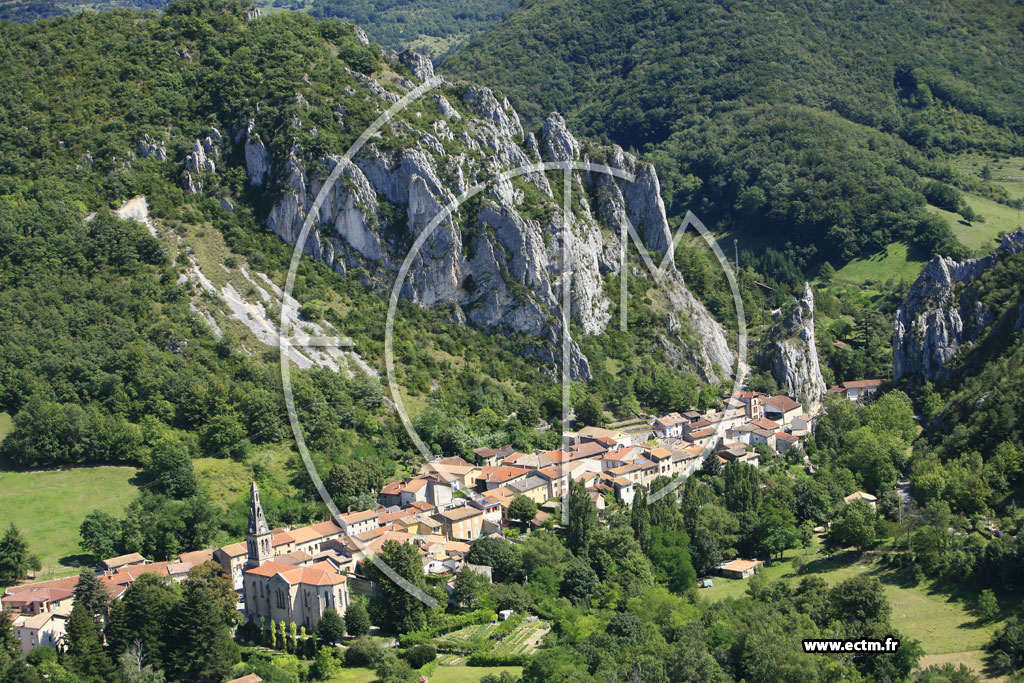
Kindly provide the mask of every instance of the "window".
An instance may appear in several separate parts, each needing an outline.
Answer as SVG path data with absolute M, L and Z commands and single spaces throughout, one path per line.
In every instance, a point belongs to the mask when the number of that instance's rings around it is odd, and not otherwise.
M 286 606 L 285 592 L 280 588 L 276 590 L 276 606 L 281 609 L 284 609 Z

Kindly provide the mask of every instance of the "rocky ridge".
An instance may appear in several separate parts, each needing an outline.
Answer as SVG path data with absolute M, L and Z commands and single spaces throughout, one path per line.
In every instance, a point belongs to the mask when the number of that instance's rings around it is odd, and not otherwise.
M 722 328 L 690 292 L 672 263 L 671 235 L 655 169 L 618 148 L 593 149 L 576 139 L 556 112 L 547 117 L 539 138 L 525 131 L 513 106 L 485 87 L 443 85 L 424 100 L 435 108 L 426 116 L 396 117 L 348 163 L 321 203 L 303 251 L 343 274 L 356 269 L 367 284 L 387 293 L 411 247 L 438 213 L 473 185 L 488 180 L 486 190 L 438 224 L 413 258 L 400 294 L 421 305 L 452 305 L 457 320 L 485 329 L 524 335 L 525 344 L 548 362 L 560 359 L 562 290 L 569 285 L 572 291 L 572 318 L 585 334 L 602 334 L 611 320 L 611 303 L 604 289 L 604 276 L 619 274 L 619 226 L 628 217 L 649 249 L 669 258 L 666 294 L 670 306 L 661 340 L 671 356 L 712 383 L 730 379 L 734 360 Z M 297 123 L 285 131 L 259 130 L 252 120 L 233 139 L 243 147 L 249 185 L 268 188 L 272 179 L 284 191 L 267 213 L 266 227 L 294 245 L 328 174 L 344 161 L 335 153 L 316 160 L 303 151 Z M 519 178 L 494 180 L 500 173 L 543 160 L 605 163 L 636 175 L 632 182 L 593 171 L 572 173 L 572 212 L 562 216 L 560 174 L 529 173 Z M 185 183 L 189 190 L 202 191 L 202 175 L 215 172 L 223 140 L 212 135 L 196 142 L 186 160 Z M 348 94 L 371 102 L 381 112 L 398 99 L 393 82 L 386 87 L 367 75 L 351 73 L 361 88 L 348 88 Z M 433 66 L 426 57 L 407 51 L 395 56 L 419 81 L 433 78 Z M 585 380 L 593 374 L 578 344 L 571 342 L 572 377 Z M 286 158 L 273 158 L 265 141 L 288 135 L 291 150 Z M 415 86 L 400 78 L 398 88 Z
M 925 265 L 896 314 L 893 339 L 894 378 L 898 380 L 908 376 L 918 376 L 927 381 L 940 380 L 949 376 L 951 362 L 960 352 L 970 348 L 984 337 L 999 317 L 979 300 L 975 280 L 1008 255 L 1024 251 L 1024 227 L 1005 236 L 999 248 L 984 257 L 958 262 L 951 258 L 938 256 Z M 1019 306 L 1010 314 L 1015 314 L 1014 326 L 1019 327 L 1024 319 L 1024 306 Z
M 805 283 L 804 295 L 794 307 L 785 314 L 772 332 L 769 350 L 771 373 L 784 392 L 804 404 L 808 411 L 815 411 L 826 391 L 826 385 L 822 375 L 815 341 L 814 296 L 809 283 Z

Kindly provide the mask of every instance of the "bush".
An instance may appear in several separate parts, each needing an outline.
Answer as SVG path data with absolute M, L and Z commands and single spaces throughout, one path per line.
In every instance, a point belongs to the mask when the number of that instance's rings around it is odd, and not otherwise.
M 529 655 L 523 654 L 512 654 L 500 655 L 488 652 L 477 652 L 470 656 L 466 663 L 468 666 L 477 667 L 512 666 L 524 666 L 528 663 L 530 659 Z
M 350 667 L 360 667 L 375 668 L 382 660 L 385 653 L 384 649 L 380 643 L 367 637 L 360 637 L 351 643 L 345 651 L 344 660 L 345 666 Z
M 402 656 L 409 664 L 414 669 L 418 669 L 436 659 L 437 653 L 435 646 L 427 644 L 421 644 L 413 647 L 403 652 Z

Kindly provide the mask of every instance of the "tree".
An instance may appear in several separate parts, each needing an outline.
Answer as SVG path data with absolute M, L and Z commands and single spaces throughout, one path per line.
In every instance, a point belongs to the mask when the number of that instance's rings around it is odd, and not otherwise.
M 577 423 L 582 426 L 597 426 L 599 427 L 604 425 L 604 414 L 603 407 L 600 400 L 596 395 L 588 394 L 575 404 L 574 409 Z
M 369 633 L 371 626 L 371 622 L 368 613 L 364 604 L 361 600 L 353 601 L 347 608 L 345 615 L 345 625 L 347 633 L 354 637 L 358 637 L 363 636 Z
M 570 563 L 563 576 L 560 586 L 560 594 L 576 604 L 587 599 L 599 585 L 599 578 L 588 562 L 578 559 Z
M 114 676 L 114 667 L 103 649 L 99 629 L 87 607 L 76 603 L 72 610 L 66 629 L 68 646 L 67 657 L 69 667 L 84 683 L 108 683 Z
M 881 582 L 876 578 L 864 574 L 843 581 L 832 588 L 829 593 L 829 614 L 831 618 L 856 628 L 865 625 L 888 625 L 891 612 L 891 607 L 886 597 Z
M 533 605 L 533 598 L 524 586 L 516 583 L 510 584 L 493 584 L 490 589 L 491 596 L 494 600 L 499 610 L 510 609 L 520 613 L 527 611 Z
M 7 609 L 0 612 L 0 672 L 2 672 L 4 664 L 14 659 L 19 653 L 19 646 L 20 642 L 14 632 L 12 615 Z
M 123 683 L 164 683 L 165 679 L 162 671 L 154 669 L 152 665 L 147 663 L 145 656 L 141 649 L 137 649 L 133 649 L 123 653 L 118 660 L 118 670 Z
M 145 657 L 147 662 L 159 669 L 163 669 L 172 615 L 182 608 L 180 595 L 167 579 L 153 574 L 143 574 L 129 586 L 120 600 L 114 601 L 110 608 L 105 634 L 110 652 L 115 656 L 132 651 L 138 651 Z
M 28 551 L 28 545 L 15 525 L 11 523 L 6 531 L 0 539 L 0 582 L 11 583 L 25 578 L 30 570 L 37 571 L 42 567 L 38 557 Z
M 976 611 L 979 618 L 983 621 L 992 621 L 999 615 L 999 604 L 992 590 L 984 588 L 978 597 Z
M 326 681 L 332 678 L 336 675 L 338 668 L 338 661 L 333 646 L 322 645 L 317 651 L 314 663 L 310 670 L 310 675 L 316 680 Z
M 111 558 L 115 553 L 119 537 L 118 521 L 112 515 L 99 510 L 92 510 L 85 518 L 80 526 L 81 547 L 99 559 Z
M 249 448 L 248 434 L 235 413 L 230 412 L 214 417 L 203 432 L 200 438 L 200 447 L 208 457 L 230 457 L 236 460 L 244 460 Z
M 168 640 L 167 671 L 171 679 L 194 681 L 198 683 L 220 683 L 240 657 L 238 648 L 232 638 L 232 630 L 237 619 L 235 608 L 237 598 L 229 579 L 223 576 L 216 565 L 209 563 L 192 569 L 182 587 L 182 605 L 172 616 Z
M 566 537 L 567 545 L 572 552 L 578 556 L 585 554 L 591 541 L 597 522 L 596 509 L 581 479 L 571 482 L 569 489 L 568 514 L 569 516 Z
M 636 491 L 632 505 L 630 522 L 636 539 L 645 553 L 649 553 L 651 541 L 651 531 L 650 510 L 648 506 L 648 495 L 646 486 L 640 486 Z
M 378 582 L 378 590 L 373 600 L 376 611 L 381 617 L 378 623 L 399 633 L 403 633 L 424 628 L 431 608 L 418 597 L 390 577 L 390 572 L 386 575 L 371 559 L 367 572 L 373 580 Z M 383 545 L 379 557 L 392 571 L 414 588 L 425 593 L 427 588 L 419 553 L 416 546 L 389 540 Z
M 537 513 L 537 503 L 527 496 L 520 494 L 513 499 L 509 505 L 508 512 L 509 517 L 519 520 L 525 527 L 527 523 L 535 518 Z
M 111 599 L 93 570 L 86 568 L 80 573 L 78 582 L 74 590 L 74 606 L 81 606 L 93 619 L 98 624 L 104 620 L 107 608 Z
M 326 608 L 316 628 L 316 636 L 322 645 L 333 645 L 341 640 L 345 636 L 346 628 L 345 622 L 335 609 Z
M 862 550 L 874 542 L 877 534 L 878 519 L 874 510 L 867 501 L 856 500 L 841 509 L 829 532 L 829 540 L 838 547 L 853 547 Z
M 150 485 L 151 490 L 163 493 L 177 499 L 183 499 L 195 495 L 199 488 L 190 454 L 187 445 L 177 438 L 165 436 L 157 441 L 145 461 L 141 476 L 142 480 Z
M 522 572 L 522 560 L 518 548 L 504 538 L 496 538 L 487 537 L 479 539 L 472 544 L 465 560 L 472 564 L 492 567 L 494 580 L 503 582 L 520 580 Z
M 489 585 L 486 577 L 469 567 L 463 566 L 456 575 L 451 596 L 459 605 L 473 607 Z
M 668 585 L 671 590 L 677 593 L 684 593 L 692 589 L 696 583 L 696 573 L 693 567 L 688 549 L 689 539 L 684 531 L 666 529 L 655 525 L 651 530 L 651 550 L 649 554 L 652 562 Z

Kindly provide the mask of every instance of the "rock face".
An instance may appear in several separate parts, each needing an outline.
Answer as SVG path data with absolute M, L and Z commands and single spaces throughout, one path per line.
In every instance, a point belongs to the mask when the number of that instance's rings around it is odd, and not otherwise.
M 431 97 L 438 115 L 422 130 L 400 119 L 388 122 L 384 137 L 402 140 L 400 148 L 372 138 L 343 170 L 320 204 L 303 250 L 341 273 L 357 269 L 366 283 L 387 293 L 415 241 L 422 239 L 401 289 L 401 295 L 424 306 L 451 305 L 456 321 L 523 337 L 524 348 L 555 364 L 561 359 L 561 304 L 564 288 L 571 287 L 572 319 L 587 334 L 601 334 L 611 321 L 610 304 L 603 277 L 619 273 L 619 222 L 628 216 L 649 248 L 664 254 L 672 243 L 655 170 L 615 147 L 600 161 L 636 174 L 632 183 L 595 172 L 572 174 L 572 213 L 565 218 L 551 182 L 563 183 L 562 175 L 534 172 L 512 179 L 494 177 L 506 171 L 543 160 L 587 160 L 584 150 L 557 113 L 547 119 L 540 141 L 524 132 L 515 108 L 486 88 L 467 86 L 458 108 L 440 92 Z M 270 208 L 266 226 L 290 243 L 295 243 L 328 173 L 344 160 L 328 154 L 316 173 L 296 142 L 287 160 L 272 159 L 251 123 L 244 135 L 246 164 L 251 185 L 264 186 L 274 169 L 282 169 L 284 195 Z M 669 306 L 663 340 L 681 364 L 714 382 L 730 378 L 734 360 L 722 328 L 687 288 L 671 263 L 667 278 Z M 470 186 L 487 181 L 485 190 L 431 228 L 439 214 Z M 588 361 L 574 340 L 570 347 L 571 373 L 578 380 L 592 377 Z M 412 52 L 398 56 L 420 79 L 432 77 L 432 65 Z M 391 101 L 375 90 L 381 85 L 358 79 L 373 95 Z
M 978 299 L 978 293 L 973 281 L 1007 255 L 1024 251 L 1024 227 L 1005 236 L 999 249 L 985 256 L 960 263 L 950 258 L 938 256 L 928 263 L 910 289 L 896 316 L 893 340 L 895 380 L 914 374 L 928 381 L 946 378 L 949 374 L 951 361 L 962 350 L 978 342 L 995 319 L 995 315 Z M 1021 324 L 1019 315 L 1015 324 Z
M 399 61 L 405 66 L 421 81 L 426 81 L 434 76 L 434 67 L 432 61 L 425 56 L 412 50 L 406 49 L 398 54 Z
M 814 297 L 809 283 L 805 283 L 804 295 L 796 306 L 784 316 L 779 325 L 773 330 L 770 350 L 772 375 L 786 393 L 802 403 L 809 410 L 815 410 L 826 392 L 826 386 L 822 376 L 815 342 Z

